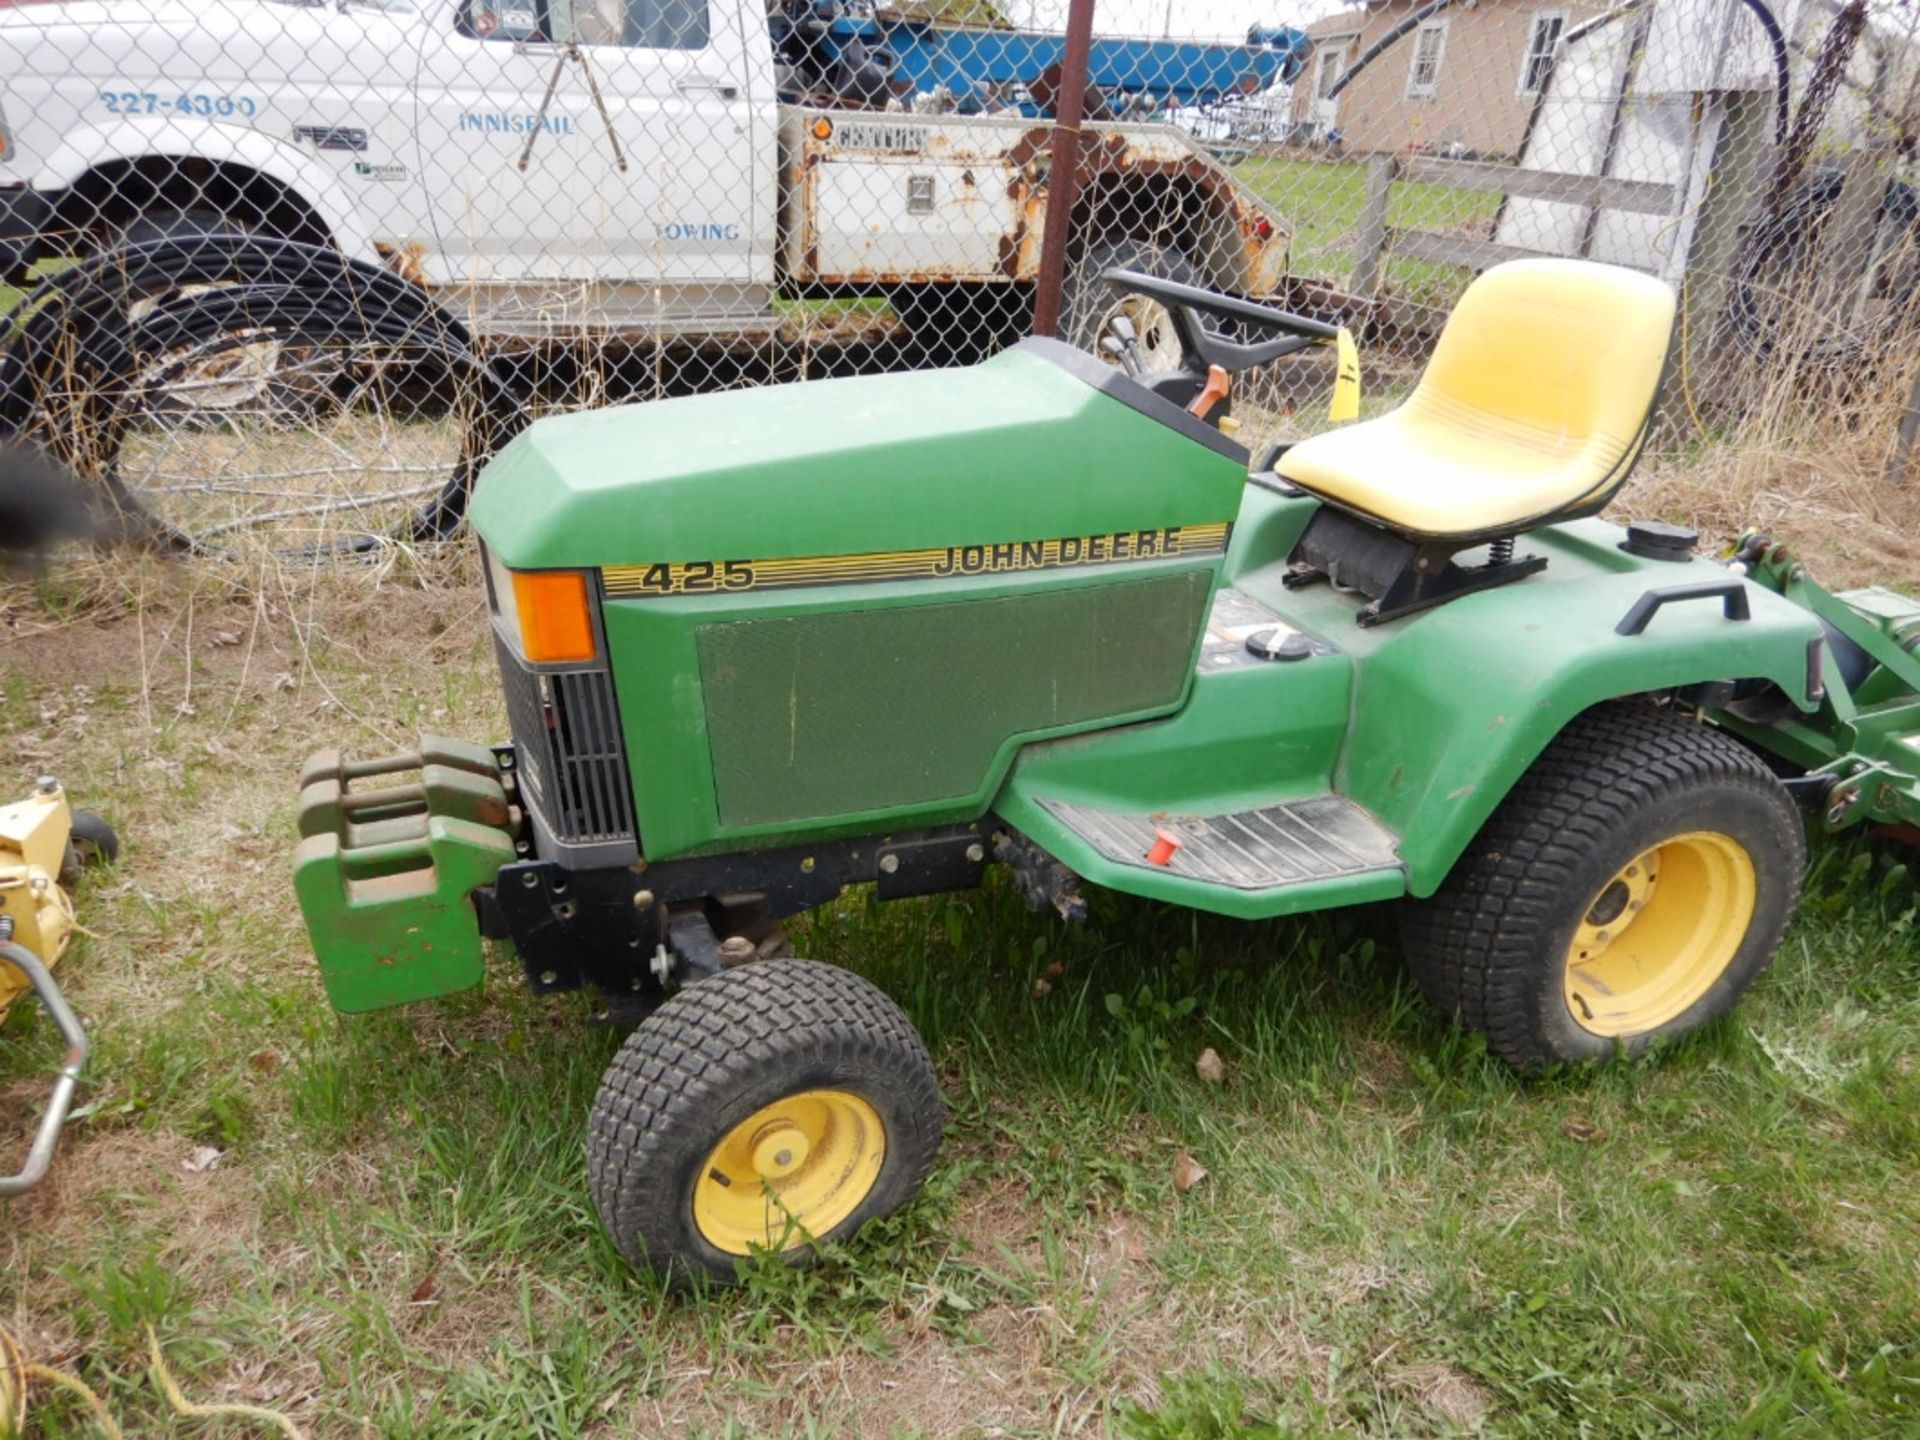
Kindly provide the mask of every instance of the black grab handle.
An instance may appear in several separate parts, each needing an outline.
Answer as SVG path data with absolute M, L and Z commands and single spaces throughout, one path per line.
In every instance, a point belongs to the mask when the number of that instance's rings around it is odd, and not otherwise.
M 1751 618 L 1750 601 L 1744 580 L 1731 578 L 1649 589 L 1638 598 L 1615 627 L 1616 633 L 1625 637 L 1642 633 L 1660 608 L 1665 604 L 1719 597 L 1723 602 L 1723 617 L 1732 621 L 1746 621 Z

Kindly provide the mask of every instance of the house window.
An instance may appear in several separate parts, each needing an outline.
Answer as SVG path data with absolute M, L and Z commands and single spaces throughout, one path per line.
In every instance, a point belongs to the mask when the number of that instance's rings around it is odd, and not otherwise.
M 1565 29 L 1566 19 L 1564 12 L 1554 11 L 1537 14 L 1533 18 L 1520 77 L 1519 93 L 1528 96 L 1538 95 L 1544 86 L 1551 69 L 1556 48 Z
M 1316 98 L 1323 100 L 1328 99 L 1328 93 L 1346 70 L 1349 41 L 1346 37 L 1326 42 L 1319 51 L 1317 81 L 1315 88 Z
M 1445 49 L 1448 21 L 1440 19 L 1423 22 L 1415 33 L 1407 90 L 1407 98 L 1431 98 L 1435 95 Z

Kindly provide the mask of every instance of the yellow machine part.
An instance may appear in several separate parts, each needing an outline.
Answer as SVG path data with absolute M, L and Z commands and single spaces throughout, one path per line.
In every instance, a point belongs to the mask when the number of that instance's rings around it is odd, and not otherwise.
M 0 807 L 0 916 L 12 918 L 12 941 L 29 949 L 51 969 L 65 950 L 75 925 L 72 903 L 58 882 L 70 835 L 71 813 L 63 790 L 56 786 L 41 789 L 24 801 Z M 32 987 L 16 968 L 0 961 L 0 1019 L 4 1018 L 13 1001 Z

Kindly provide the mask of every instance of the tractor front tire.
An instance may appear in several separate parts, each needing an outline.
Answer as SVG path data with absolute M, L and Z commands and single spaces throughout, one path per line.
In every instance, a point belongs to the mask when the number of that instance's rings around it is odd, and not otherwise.
M 1798 902 L 1805 863 L 1804 829 L 1791 799 L 1764 763 L 1730 737 L 1677 713 L 1621 701 L 1585 713 L 1552 742 L 1497 809 L 1436 894 L 1404 912 L 1403 943 L 1413 976 L 1432 1003 L 1487 1039 L 1491 1052 L 1523 1071 L 1639 1053 L 1657 1038 L 1682 1035 L 1725 1015 L 1772 958 Z
M 626 1259 L 681 1284 L 697 1273 L 732 1282 L 738 1261 L 761 1249 L 804 1264 L 818 1243 L 836 1241 L 909 1202 L 923 1184 L 938 1151 L 944 1115 L 937 1079 L 924 1045 L 899 1006 L 866 980 L 835 967 L 794 959 L 773 959 L 745 964 L 687 987 L 667 1001 L 629 1036 L 606 1073 L 592 1112 L 588 1169 L 596 1207 L 610 1235 Z

